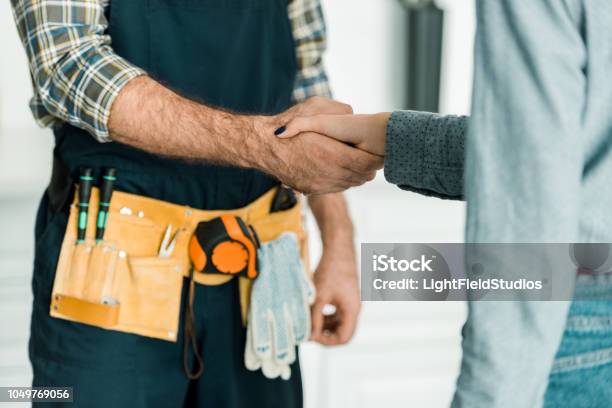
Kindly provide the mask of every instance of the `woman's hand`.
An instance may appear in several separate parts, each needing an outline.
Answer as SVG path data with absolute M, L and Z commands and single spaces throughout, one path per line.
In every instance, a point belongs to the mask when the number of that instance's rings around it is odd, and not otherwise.
M 245 166 L 255 168 L 273 176 L 286 185 L 305 194 L 323 194 L 343 191 L 349 188 L 361 185 L 373 179 L 384 164 L 382 157 L 361 150 L 316 133 L 305 133 L 300 136 L 284 140 L 274 136 L 274 130 L 291 122 L 294 118 L 302 116 L 306 117 L 320 114 L 343 115 L 352 113 L 352 108 L 348 105 L 325 98 L 312 97 L 277 116 L 258 116 L 252 128 L 252 138 L 244 138 L 244 143 L 252 147 L 254 154 L 251 162 Z
M 387 123 L 391 113 L 378 113 L 380 114 L 360 115 L 352 115 L 346 114 L 332 115 L 328 114 L 308 116 L 299 116 L 290 121 L 283 131 L 283 128 L 278 129 L 276 133 L 279 138 L 289 138 L 304 132 L 315 132 L 330 137 L 359 148 L 360 149 L 379 156 L 384 156 L 385 148 Z

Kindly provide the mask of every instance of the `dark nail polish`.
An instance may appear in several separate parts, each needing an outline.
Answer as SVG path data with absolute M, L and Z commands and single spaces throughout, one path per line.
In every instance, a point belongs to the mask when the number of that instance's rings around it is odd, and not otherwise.
M 286 128 L 286 126 L 283 126 L 276 129 L 277 130 L 273 133 L 277 136 L 278 136 L 285 132 Z

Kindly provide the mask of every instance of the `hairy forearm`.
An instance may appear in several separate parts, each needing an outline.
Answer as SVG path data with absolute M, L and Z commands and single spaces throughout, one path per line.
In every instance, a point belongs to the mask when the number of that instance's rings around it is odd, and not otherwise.
M 129 82 L 122 90 L 112 107 L 109 123 L 112 138 L 117 141 L 155 154 L 172 157 L 201 160 L 218 164 L 226 164 L 235 166 L 260 168 L 262 164 L 256 159 L 273 155 L 271 139 L 275 125 L 272 117 L 241 115 L 214 108 L 192 101 L 177 94 L 146 76 L 141 76 Z
M 196 160 L 237 167 L 253 168 L 276 177 L 280 182 L 305 193 L 327 193 L 339 191 L 361 184 L 373 178 L 376 170 L 382 167 L 382 158 L 353 148 L 318 134 L 305 135 L 288 140 L 280 140 L 274 132 L 298 115 L 310 115 L 322 113 L 346 113 L 351 110 L 350 106 L 322 98 L 311 98 L 275 116 L 245 115 L 212 108 L 180 96 L 146 76 L 141 76 L 130 81 L 121 90 L 111 108 L 109 123 L 111 139 L 158 155 Z
M 318 224 L 324 248 L 342 246 L 348 248 L 354 253 L 353 240 L 353 226 L 345 199 L 342 193 L 334 193 L 336 194 L 315 195 L 309 197 L 309 206 Z

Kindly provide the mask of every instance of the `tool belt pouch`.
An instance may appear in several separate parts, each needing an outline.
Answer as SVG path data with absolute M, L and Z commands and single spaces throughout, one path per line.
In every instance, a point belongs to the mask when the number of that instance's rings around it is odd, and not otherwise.
M 109 329 L 172 341 L 176 341 L 178 328 L 183 274 L 180 261 L 174 258 L 161 258 L 154 256 L 145 256 L 147 247 L 154 248 L 162 232 L 153 223 L 135 216 L 116 219 L 115 214 L 110 214 L 106 240 L 97 244 L 91 237 L 77 244 L 76 234 L 78 213 L 77 206 L 73 205 L 70 210 L 69 220 L 61 250 L 52 293 L 51 316 Z M 90 210 L 88 231 L 94 231 L 95 205 Z
M 62 245 L 54 282 L 50 311 L 51 316 L 103 328 L 176 342 L 184 277 L 190 277 L 189 242 L 199 223 L 227 214 L 235 215 L 254 228 L 261 242 L 273 241 L 285 232 L 295 232 L 301 245 L 301 253 L 305 266 L 307 258 L 306 235 L 302 226 L 300 205 L 280 212 L 268 213 L 276 188 L 268 192 L 247 207 L 226 211 L 202 211 L 120 192 L 113 193 L 104 242 L 97 243 L 94 238 L 99 191 L 93 188 L 88 213 L 87 238 L 83 243 L 77 243 L 78 206 L 76 197 L 70 208 L 69 220 Z M 166 228 L 171 223 L 181 230 L 172 257 L 162 258 L 158 256 L 159 244 Z M 238 276 L 243 323 L 246 323 L 252 280 Z M 220 285 L 236 277 L 215 274 L 195 273 L 192 277 L 195 284 Z M 144 214 L 122 214 L 121 209 L 125 206 L 136 209 L 142 208 Z

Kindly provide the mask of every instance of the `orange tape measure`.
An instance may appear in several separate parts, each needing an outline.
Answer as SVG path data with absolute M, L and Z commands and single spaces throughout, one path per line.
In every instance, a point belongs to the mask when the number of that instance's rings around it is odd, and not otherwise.
M 194 234 L 191 239 L 189 247 L 190 258 L 196 271 L 206 273 L 239 275 L 252 279 L 257 278 L 257 250 L 259 243 L 255 231 L 240 218 L 232 215 L 224 215 L 211 220 L 199 223 Z

